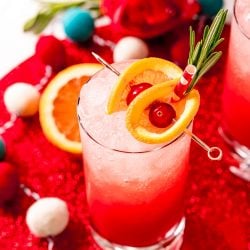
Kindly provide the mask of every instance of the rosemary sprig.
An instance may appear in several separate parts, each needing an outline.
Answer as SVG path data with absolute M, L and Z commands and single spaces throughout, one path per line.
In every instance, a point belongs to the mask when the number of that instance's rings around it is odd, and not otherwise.
M 97 17 L 99 14 L 99 0 L 76 0 L 72 1 L 59 3 L 55 1 L 54 3 L 53 1 L 46 3 L 42 4 L 41 8 L 40 9 L 36 15 L 32 17 L 24 23 L 23 28 L 25 32 L 31 31 L 35 34 L 40 34 L 47 26 L 58 13 L 66 10 L 73 7 L 82 7 L 85 9 L 87 9 L 92 13 L 93 17 Z
M 202 39 L 195 44 L 195 31 L 190 26 L 190 49 L 189 53 L 188 64 L 192 64 L 196 66 L 197 71 L 188 88 L 185 93 L 186 94 L 190 92 L 194 87 L 202 76 L 219 60 L 222 55 L 221 51 L 213 52 L 219 44 L 223 42 L 224 39 L 221 36 L 224 27 L 227 14 L 227 10 L 221 9 L 217 14 L 209 28 L 208 24 L 205 26 Z

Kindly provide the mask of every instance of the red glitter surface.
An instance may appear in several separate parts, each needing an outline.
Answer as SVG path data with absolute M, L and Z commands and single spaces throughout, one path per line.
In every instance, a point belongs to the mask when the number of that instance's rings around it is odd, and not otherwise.
M 220 98 L 223 86 L 222 85 L 223 70 L 226 54 L 224 52 L 224 57 L 201 81 L 198 86 L 201 96 L 201 105 L 194 123 L 194 133 L 209 145 L 215 145 L 221 147 L 224 152 L 224 158 L 219 162 L 213 162 L 208 159 L 205 151 L 192 142 L 190 163 L 191 167 L 186 197 L 186 214 L 187 222 L 182 250 L 249 250 L 250 222 L 249 195 L 250 187 L 248 183 L 232 175 L 229 171 L 229 164 L 235 163 L 230 156 L 229 152 L 218 133 L 221 118 L 220 111 Z M 6 159 L 17 167 L 21 182 L 42 197 L 52 196 L 61 198 L 67 202 L 70 213 L 70 223 L 64 232 L 54 238 L 55 243 L 54 250 L 91 250 L 98 249 L 91 238 L 88 226 L 88 214 L 85 199 L 82 159 L 60 150 L 48 142 L 41 131 L 38 115 L 27 118 L 18 118 L 13 127 L 7 130 L 3 136 L 7 149 Z M 20 189 L 15 200 L 0 209 L 0 249 L 17 250 L 47 250 L 47 240 L 39 239 L 31 235 L 25 223 L 25 217 L 27 209 L 34 201 Z M 3 101 L 3 94 L 6 88 L 15 82 L 20 81 L 37 84 L 44 74 L 45 66 L 34 57 L 29 58 L 13 70 L 0 81 L 0 125 L 9 120 L 9 115 L 5 108 Z M 112 62 L 112 51 L 107 47 L 101 47 L 90 41 L 81 46 L 68 41 L 64 41 L 67 55 L 67 65 L 82 62 L 96 62 L 90 53 L 92 50 L 104 57 L 107 61 Z M 169 53 L 165 53 L 169 47 L 166 41 L 172 41 L 166 37 L 162 37 L 155 40 L 148 41 L 150 48 L 150 55 L 158 56 L 163 55 L 168 58 Z M 106 32 L 107 27 L 96 31 L 98 35 L 115 42 L 119 39 L 119 35 Z M 223 48 L 226 53 L 225 43 Z

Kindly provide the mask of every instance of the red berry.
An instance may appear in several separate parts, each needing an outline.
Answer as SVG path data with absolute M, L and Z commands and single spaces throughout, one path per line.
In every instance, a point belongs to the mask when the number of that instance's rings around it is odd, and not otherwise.
M 150 106 L 149 117 L 150 122 L 155 126 L 160 128 L 164 128 L 170 125 L 175 117 L 176 117 L 176 113 L 173 107 L 167 103 L 157 102 Z
M 13 199 L 16 194 L 18 189 L 19 183 L 18 175 L 16 167 L 6 162 L 0 162 L 0 204 L 2 204 Z
M 37 42 L 36 47 L 36 54 L 42 62 L 46 65 L 50 65 L 53 69 L 53 70 L 58 71 L 65 67 L 66 58 L 66 54 L 65 49 L 61 41 L 51 35 L 46 35 L 48 36 L 41 36 Z
M 152 84 L 144 82 L 145 83 L 142 83 L 134 85 L 131 86 L 131 89 L 128 94 L 126 100 L 128 106 L 138 94 L 152 86 Z

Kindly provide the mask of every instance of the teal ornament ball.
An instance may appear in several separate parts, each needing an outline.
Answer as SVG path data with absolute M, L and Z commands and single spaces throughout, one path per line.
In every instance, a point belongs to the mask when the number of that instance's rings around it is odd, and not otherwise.
M 63 18 L 63 25 L 64 31 L 67 37 L 76 42 L 83 42 L 89 39 L 91 36 L 94 30 L 94 20 L 90 13 L 90 12 L 87 11 L 80 8 L 72 8 L 68 10 L 67 10 Z
M 0 138 L 0 160 L 3 160 L 5 156 L 6 152 L 5 144 L 1 136 Z
M 223 0 L 199 0 L 199 2 L 201 6 L 202 12 L 204 14 L 208 14 L 206 15 L 212 16 L 216 15 L 219 10 L 223 7 Z

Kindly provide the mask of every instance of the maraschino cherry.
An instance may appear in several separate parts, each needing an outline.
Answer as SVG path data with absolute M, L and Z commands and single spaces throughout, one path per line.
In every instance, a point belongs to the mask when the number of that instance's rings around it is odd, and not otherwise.
M 174 109 L 170 104 L 161 102 L 155 102 L 150 106 L 149 117 L 150 122 L 155 126 L 160 128 L 164 128 L 170 125 L 175 117 L 176 117 L 176 113 Z
M 129 105 L 138 94 L 147 89 L 151 87 L 152 85 L 152 84 L 145 82 L 137 84 L 136 85 L 132 85 L 130 90 L 127 96 L 126 101 L 127 105 Z
M 170 104 L 161 102 L 155 102 L 150 106 L 149 117 L 150 122 L 155 126 L 160 128 L 164 128 L 170 125 L 175 117 L 176 117 L 176 113 L 174 109 Z M 130 90 L 127 96 L 126 101 L 127 105 L 128 105 L 133 101 L 135 97 L 145 90 L 151 87 L 153 85 L 152 84 L 145 82 L 137 84 L 133 85 L 132 85 Z

